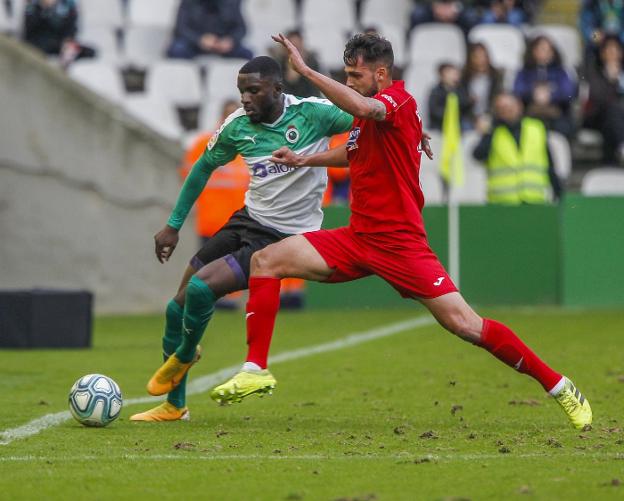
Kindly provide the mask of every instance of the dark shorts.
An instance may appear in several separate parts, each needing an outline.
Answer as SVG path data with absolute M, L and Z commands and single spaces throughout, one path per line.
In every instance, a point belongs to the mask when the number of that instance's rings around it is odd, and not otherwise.
M 406 234 L 376 234 L 356 233 L 350 226 L 340 228 L 306 233 L 302 234 L 315 248 L 333 271 L 327 282 L 337 283 L 351 281 L 374 274 L 382 278 L 405 298 L 435 298 L 457 290 L 450 277 L 426 241 Z
M 245 207 L 234 213 L 225 225 L 210 238 L 190 261 L 190 265 L 197 270 L 211 262 L 224 257 L 228 264 L 236 274 L 241 288 L 246 288 L 250 274 L 250 261 L 253 253 L 273 243 L 290 236 L 261 224 L 250 217 Z

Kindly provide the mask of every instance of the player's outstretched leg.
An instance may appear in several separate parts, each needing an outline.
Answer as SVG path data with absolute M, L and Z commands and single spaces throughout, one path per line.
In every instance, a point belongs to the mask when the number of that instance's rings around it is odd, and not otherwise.
M 175 351 L 155 373 L 148 383 L 147 388 L 148 392 L 153 395 L 161 395 L 171 392 L 181 383 L 191 366 L 199 360 L 200 351 L 197 343 L 201 338 L 208 323 L 214 312 L 214 307 L 217 297 L 206 283 L 193 274 L 186 288 L 184 313 L 182 323 L 182 341 Z
M 437 298 L 422 300 L 440 323 L 448 330 L 485 349 L 507 365 L 537 380 L 556 400 L 565 412 L 573 426 L 579 430 L 592 423 L 592 412 L 588 401 L 566 377 L 553 370 L 532 351 L 513 331 L 503 324 L 494 320 L 480 318 L 456 291 Z
M 249 299 L 247 305 L 247 333 L 248 353 L 246 361 L 241 371 L 224 383 L 214 388 L 210 394 L 211 398 L 221 404 L 241 402 L 243 398 L 255 394 L 260 395 L 271 394 L 276 385 L 276 380 L 267 368 L 267 359 L 276 316 L 279 309 L 280 279 L 270 277 L 251 277 L 249 281 Z

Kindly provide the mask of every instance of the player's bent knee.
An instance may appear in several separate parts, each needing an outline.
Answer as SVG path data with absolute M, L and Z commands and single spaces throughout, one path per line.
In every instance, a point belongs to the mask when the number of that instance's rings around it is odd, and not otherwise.
M 251 258 L 251 271 L 252 275 L 261 276 L 276 276 L 275 261 L 272 256 L 271 252 L 266 249 L 262 249 L 254 253 Z

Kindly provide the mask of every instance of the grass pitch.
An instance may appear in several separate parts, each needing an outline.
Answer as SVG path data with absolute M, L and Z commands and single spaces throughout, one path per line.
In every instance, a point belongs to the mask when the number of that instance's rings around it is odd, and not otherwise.
M 6 433 L 39 418 L 67 410 L 67 393 L 74 380 L 85 373 L 100 372 L 113 377 L 120 385 L 127 403 L 145 395 L 144 385 L 160 361 L 161 316 L 98 318 L 92 350 L 0 351 L 0 441 L 0 499 L 148 499 L 285 500 L 542 499 L 624 499 L 624 423 L 622 416 L 624 389 L 624 311 L 565 311 L 553 309 L 499 309 L 483 312 L 512 326 L 547 362 L 570 377 L 588 397 L 594 411 L 594 430 L 580 433 L 571 428 L 561 410 L 530 378 L 515 373 L 485 352 L 453 337 L 434 324 L 420 325 L 385 337 L 347 346 L 334 345 L 315 355 L 306 350 L 271 367 L 279 385 L 272 398 L 250 398 L 238 406 L 218 407 L 203 392 L 189 397 L 192 421 L 151 424 L 130 422 L 127 417 L 154 404 L 125 405 L 120 418 L 106 429 L 88 429 L 67 419 L 24 438 L 13 439 Z M 277 354 L 330 342 L 426 314 L 420 309 L 280 314 L 272 352 Z M 203 342 L 205 357 L 191 372 L 193 380 L 241 362 L 245 352 L 244 315 L 218 312 Z M 50 417 L 30 423 L 31 432 Z

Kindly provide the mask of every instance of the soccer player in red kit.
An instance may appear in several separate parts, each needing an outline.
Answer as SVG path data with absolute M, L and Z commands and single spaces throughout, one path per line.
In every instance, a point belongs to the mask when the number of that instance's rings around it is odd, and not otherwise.
M 331 230 L 322 230 L 289 237 L 253 254 L 247 309 L 247 337 L 249 348 L 247 360 L 238 374 L 211 392 L 211 397 L 221 403 L 238 401 L 250 394 L 269 392 L 277 383 L 267 368 L 267 358 L 275 320 L 279 306 L 280 278 L 295 277 L 325 282 L 344 282 L 375 274 L 384 279 L 404 297 L 416 299 L 426 306 L 444 328 L 465 340 L 483 348 L 509 366 L 534 378 L 557 400 L 575 427 L 579 429 L 591 424 L 592 414 L 589 403 L 569 379 L 550 368 L 506 326 L 494 320 L 481 318 L 465 301 L 428 244 L 421 212 L 424 200 L 419 181 L 421 153 L 418 147 L 422 137 L 422 125 L 415 100 L 405 89 L 402 81 L 392 81 L 393 51 L 390 43 L 379 35 L 355 35 L 347 44 L 344 52 L 347 80 L 343 85 L 309 68 L 291 42 L 281 35 L 273 38 L 288 50 L 293 68 L 313 83 L 332 102 L 355 118 L 348 142 L 344 146 L 305 157 L 284 147 L 273 153 L 273 162 L 295 166 L 346 165 L 350 167 L 352 194 L 350 226 Z

